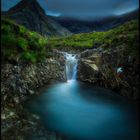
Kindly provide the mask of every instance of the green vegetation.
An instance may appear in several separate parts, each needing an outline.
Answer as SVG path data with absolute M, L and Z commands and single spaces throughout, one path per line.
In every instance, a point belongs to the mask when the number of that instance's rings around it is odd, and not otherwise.
M 62 48 L 67 47 L 71 49 L 88 49 L 93 48 L 99 46 L 105 49 L 107 49 L 118 46 L 123 45 L 126 47 L 126 51 L 129 53 L 134 53 L 138 52 L 138 35 L 139 37 L 138 28 L 138 20 L 135 20 L 128 22 L 114 29 L 104 32 L 95 32 L 78 34 L 63 38 L 50 38 L 48 42 L 48 45 L 54 48 Z
M 22 60 L 22 61 L 34 63 L 40 61 L 50 54 L 49 51 L 50 53 L 51 48 L 60 49 L 72 49 L 81 50 L 94 48 L 99 46 L 105 49 L 115 48 L 118 47 L 122 47 L 123 49 L 123 53 L 127 55 L 130 54 L 136 56 L 138 56 L 139 48 L 139 42 L 138 44 L 139 36 L 139 32 L 138 20 L 134 20 L 126 23 L 114 29 L 108 30 L 110 31 L 100 32 L 92 32 L 88 33 L 76 34 L 71 36 L 63 37 L 52 37 L 48 39 L 35 32 L 30 31 L 23 26 L 16 24 L 15 22 L 8 19 L 2 19 L 2 23 L 1 28 L 2 36 L 1 38 L 2 40 L 1 44 L 2 48 L 2 58 L 5 60 L 11 61 L 16 60 Z
M 1 45 L 2 47 L 2 59 L 10 61 L 17 60 L 22 60 L 22 61 L 34 63 L 43 59 L 47 56 L 47 48 L 45 47 L 47 43 L 47 39 L 39 34 L 35 32 L 30 31 L 23 26 L 16 24 L 15 22 L 8 19 L 2 19 L 1 24 L 2 22 L 1 29 L 2 35 L 1 39 L 2 39 Z

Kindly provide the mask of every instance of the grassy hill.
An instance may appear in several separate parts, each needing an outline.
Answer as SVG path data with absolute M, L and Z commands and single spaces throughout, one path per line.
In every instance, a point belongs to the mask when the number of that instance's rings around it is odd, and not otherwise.
M 49 53 L 52 48 L 58 49 L 62 49 L 66 48 L 69 50 L 79 50 L 90 49 L 98 47 L 101 47 L 107 50 L 107 49 L 114 48 L 119 46 L 123 46 L 123 50 L 124 48 L 126 54 L 137 55 L 138 55 L 139 49 L 139 31 L 138 20 L 133 20 L 122 25 L 114 29 L 104 32 L 96 32 L 77 34 L 71 36 L 65 37 L 53 37 L 49 38 L 49 39 L 40 35 L 39 33 L 30 31 L 23 26 L 19 25 L 13 21 L 8 19 L 2 19 L 1 22 L 2 23 L 1 27 L 2 37 L 1 36 L 2 42 L 1 41 L 2 51 L 2 60 L 15 61 L 22 60 L 20 61 L 35 63 L 43 59 L 48 56 Z
M 94 48 L 95 47 L 99 47 L 99 46 L 105 49 L 110 49 L 108 48 L 116 47 L 120 45 L 124 45 L 126 47 L 126 51 L 134 53 L 138 52 L 138 48 L 139 44 L 138 45 L 139 35 L 139 31 L 138 20 L 133 20 L 131 21 L 126 23 L 114 29 L 104 32 L 95 32 L 78 34 L 63 38 L 50 38 L 48 42 L 48 46 L 60 49 L 66 47 L 70 49 L 81 49 L 81 50 Z
M 35 32 L 30 31 L 23 26 L 17 24 L 13 21 L 8 19 L 2 19 L 1 22 L 1 31 L 2 35 L 1 37 L 2 55 L 2 60 L 11 61 L 15 61 L 22 60 L 22 61 L 34 63 L 46 57 L 47 48 L 45 48 L 45 46 L 47 43 L 47 39 L 39 34 Z

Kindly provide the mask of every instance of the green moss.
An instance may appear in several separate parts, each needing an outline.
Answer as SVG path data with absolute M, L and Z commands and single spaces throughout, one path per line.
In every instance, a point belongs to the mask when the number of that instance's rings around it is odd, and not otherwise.
M 17 41 L 17 43 L 18 47 L 19 47 L 24 50 L 26 51 L 28 47 L 28 41 L 22 37 L 18 37 L 16 41 Z
M 27 29 L 23 26 L 20 26 L 19 31 L 20 34 L 22 34 L 26 33 Z
M 23 26 L 19 25 L 12 21 L 8 19 L 2 19 L 1 23 L 2 23 L 1 29 L 2 35 L 1 40 L 2 40 L 1 44 L 2 48 L 2 56 L 3 56 L 5 60 L 16 60 L 18 56 L 20 58 L 21 58 L 22 61 L 34 63 L 43 59 L 47 56 L 47 48 L 45 47 L 47 42 L 47 39 L 39 34 L 35 32 L 30 31 Z
M 2 25 L 1 27 L 1 31 L 4 33 L 8 33 L 12 31 L 11 26 L 7 25 Z
M 37 60 L 36 55 L 34 52 L 23 52 L 21 56 L 22 60 L 27 62 L 36 63 Z
M 7 35 L 2 34 L 1 39 L 1 45 L 3 46 L 7 46 L 13 48 L 11 47 L 16 45 L 16 37 L 12 34 L 5 34 Z

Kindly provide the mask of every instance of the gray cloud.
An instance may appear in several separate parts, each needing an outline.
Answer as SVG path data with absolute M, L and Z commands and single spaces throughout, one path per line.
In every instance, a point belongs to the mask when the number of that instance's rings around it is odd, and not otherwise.
M 139 2 L 138 0 L 38 0 L 38 1 L 45 10 L 47 14 L 59 16 L 59 15 L 64 16 L 66 16 L 84 19 L 89 18 L 95 18 L 104 17 L 112 15 L 118 15 L 126 13 L 138 8 Z M 2 9 L 7 9 L 19 1 L 20 0 L 2 0 Z

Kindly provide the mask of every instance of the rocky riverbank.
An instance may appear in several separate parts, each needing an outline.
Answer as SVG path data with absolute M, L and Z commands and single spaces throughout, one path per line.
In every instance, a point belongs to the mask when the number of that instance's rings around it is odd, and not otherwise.
M 1 78 L 1 100 L 2 108 L 1 112 L 2 126 L 1 125 L 2 131 L 1 130 L 2 138 L 4 140 L 15 140 L 33 140 L 31 139 L 36 140 L 34 139 L 41 140 L 56 139 L 56 135 L 48 132 L 43 128 L 40 121 L 39 120 L 38 116 L 32 115 L 30 114 L 23 108 L 22 103 L 26 100 L 32 95 L 38 94 L 37 93 L 37 88 L 38 88 L 56 81 L 66 81 L 65 73 L 64 68 L 65 70 L 65 65 L 63 60 L 59 57 L 58 56 L 56 57 L 47 59 L 42 62 L 36 64 L 32 64 L 18 63 L 18 65 L 12 64 L 7 62 L 2 65 Z
M 91 50 L 87 50 L 81 53 L 81 58 L 79 62 L 78 69 L 78 80 L 91 83 L 95 86 L 98 86 L 107 88 L 112 90 L 123 96 L 125 96 L 130 99 L 138 99 L 139 93 L 139 69 L 138 71 L 139 66 L 139 62 L 138 58 L 131 55 L 126 55 L 124 51 L 125 51 L 123 46 L 120 46 L 112 49 L 104 50 L 100 48 Z
M 64 55 L 60 51 L 54 50 L 50 58 L 46 58 L 44 61 L 34 64 L 30 64 L 18 62 L 15 64 L 9 63 L 7 62 L 2 64 L 1 79 L 1 95 L 2 111 L 1 115 L 2 123 L 2 140 L 15 140 L 15 136 L 17 140 L 36 140 L 48 140 L 61 138 L 63 137 L 55 133 L 53 134 L 45 130 L 38 116 L 29 114 L 23 107 L 22 104 L 24 102 L 32 95 L 37 95 L 37 89 L 52 82 L 59 81 L 66 81 L 65 68 L 65 60 Z M 126 55 L 123 51 L 123 47 L 120 46 L 115 49 L 110 49 L 106 50 L 101 48 L 86 50 L 82 52 L 78 50 L 69 50 L 68 52 L 74 53 L 78 54 L 79 61 L 78 68 L 78 80 L 91 83 L 96 86 L 104 87 L 110 89 L 123 96 L 125 96 L 130 99 L 138 99 L 139 89 L 138 84 L 139 86 L 138 65 L 138 58 L 134 57 L 130 55 Z

